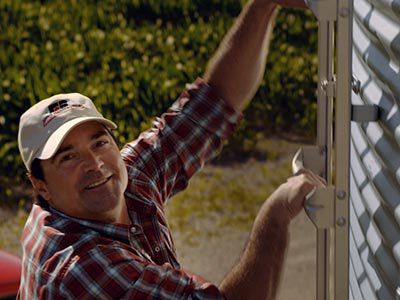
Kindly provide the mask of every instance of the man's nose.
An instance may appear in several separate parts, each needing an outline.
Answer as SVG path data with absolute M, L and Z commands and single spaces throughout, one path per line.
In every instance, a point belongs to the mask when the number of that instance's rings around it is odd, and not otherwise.
M 97 171 L 101 169 L 104 164 L 103 160 L 102 160 L 101 156 L 91 151 L 89 151 L 84 155 L 83 159 L 84 163 L 84 169 L 86 172 L 93 171 Z

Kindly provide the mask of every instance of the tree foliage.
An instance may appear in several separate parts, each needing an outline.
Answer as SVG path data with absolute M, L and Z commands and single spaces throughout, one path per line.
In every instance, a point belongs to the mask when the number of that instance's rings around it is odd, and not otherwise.
M 41 99 L 63 92 L 79 92 L 92 98 L 104 115 L 117 123 L 119 127 L 117 138 L 122 144 L 135 138 L 140 131 L 148 127 L 155 116 L 163 112 L 177 97 L 187 83 L 202 75 L 208 60 L 213 54 L 222 38 L 242 8 L 241 0 L 153 0 L 59 1 L 55 0 L 29 1 L 0 0 L 0 170 L 0 199 L 16 201 L 25 193 L 15 188 L 25 181 L 25 170 L 18 151 L 17 140 L 19 117 L 26 109 Z M 314 95 L 317 71 L 316 44 L 316 23 L 310 12 L 295 10 L 282 10 L 279 16 L 269 57 L 266 75 L 261 87 L 253 102 L 246 112 L 244 121 L 226 149 L 227 155 L 234 150 L 243 150 L 254 144 L 260 133 L 272 134 L 278 131 L 295 129 L 307 133 L 314 132 L 316 109 Z

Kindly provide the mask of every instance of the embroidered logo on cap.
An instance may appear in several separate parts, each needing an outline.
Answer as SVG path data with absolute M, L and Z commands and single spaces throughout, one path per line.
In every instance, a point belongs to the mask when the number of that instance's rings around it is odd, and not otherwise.
M 56 102 L 55 102 L 48 106 L 48 111 L 49 111 L 45 116 L 43 120 L 43 126 L 45 127 L 54 119 L 62 113 L 63 113 L 72 109 L 78 109 L 82 110 L 87 108 L 87 107 L 81 104 L 75 104 L 71 103 L 70 99 L 61 99 Z
M 48 106 L 48 109 L 50 113 L 53 113 L 58 111 L 63 108 L 68 106 L 69 99 L 60 99 L 60 100 Z

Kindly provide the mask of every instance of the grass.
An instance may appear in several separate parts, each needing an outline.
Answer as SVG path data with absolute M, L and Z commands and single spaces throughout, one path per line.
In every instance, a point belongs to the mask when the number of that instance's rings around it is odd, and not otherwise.
M 0 211 L 0 249 L 16 255 L 21 256 L 22 254 L 22 250 L 20 246 L 20 236 L 25 223 L 28 216 L 28 213 L 22 209 L 15 210 L 11 210 L 2 208 Z
M 189 187 L 169 201 L 166 208 L 168 218 L 172 232 L 179 232 L 188 244 L 196 245 L 196 238 L 199 234 L 208 236 L 220 234 L 220 229 L 228 227 L 239 230 L 249 230 L 260 206 L 272 191 L 287 178 L 291 175 L 290 166 L 291 159 L 299 145 L 281 140 L 264 140 L 257 146 L 267 159 L 263 161 L 250 158 L 247 162 L 238 164 L 233 163 L 229 165 L 208 165 L 191 179 Z M 28 214 L 23 208 L 12 210 L 0 208 L 0 248 L 20 257 L 21 253 L 19 238 Z

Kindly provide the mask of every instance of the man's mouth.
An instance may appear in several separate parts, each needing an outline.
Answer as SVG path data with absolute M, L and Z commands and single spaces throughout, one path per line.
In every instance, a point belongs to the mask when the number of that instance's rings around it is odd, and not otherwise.
M 104 179 L 99 180 L 90 184 L 91 185 L 86 186 L 85 189 L 88 190 L 96 188 L 104 184 L 109 181 L 112 176 L 110 176 Z

